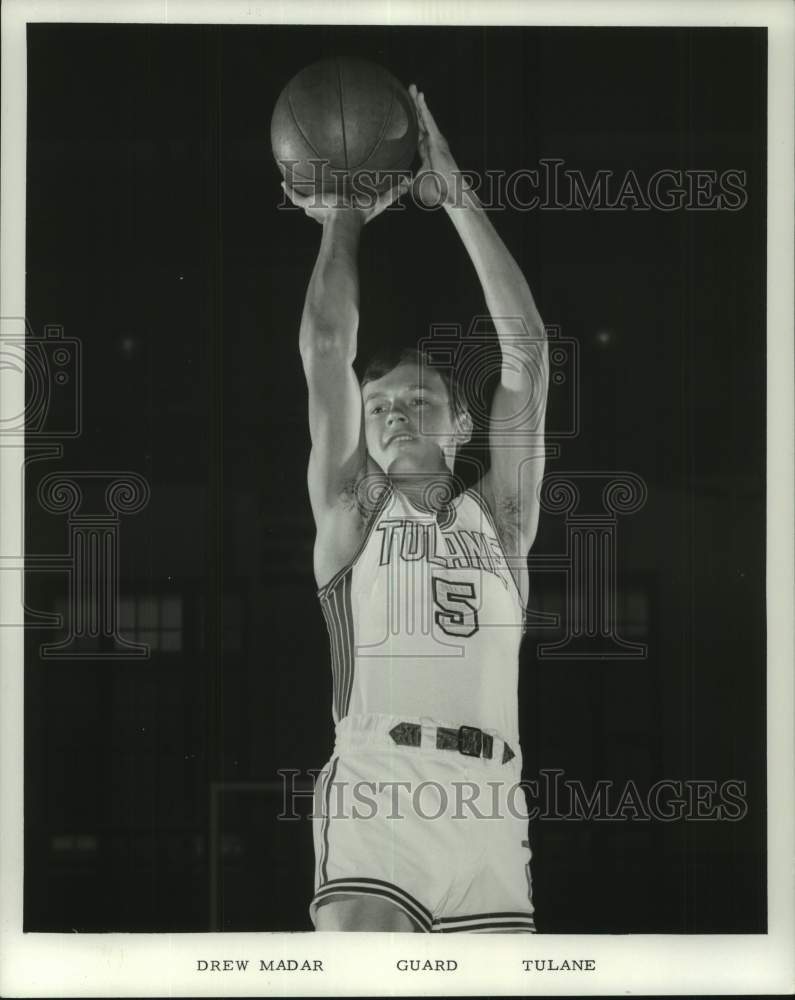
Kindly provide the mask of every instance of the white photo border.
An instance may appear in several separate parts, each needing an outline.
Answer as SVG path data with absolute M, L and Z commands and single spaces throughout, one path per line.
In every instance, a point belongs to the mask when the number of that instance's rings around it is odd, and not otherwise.
M 0 187 L 0 317 L 25 317 L 26 25 L 33 22 L 115 22 L 262 24 L 314 23 L 345 24 L 768 27 L 767 404 L 767 560 L 768 934 L 759 935 L 537 935 L 468 935 L 446 938 L 442 950 L 435 935 L 367 935 L 365 947 L 360 935 L 251 933 L 247 934 L 22 934 L 23 800 L 23 629 L 0 629 L 0 995 L 21 997 L 90 996 L 162 996 L 369 995 L 376 981 L 383 995 L 775 994 L 795 991 L 795 924 L 793 744 L 793 509 L 793 396 L 793 158 L 793 47 L 795 8 L 787 0 L 595 3 L 591 0 L 493 2 L 397 0 L 348 0 L 344 3 L 262 0 L 7 0 L 2 6 L 2 181 Z M 0 569 L 6 554 L 22 552 L 23 488 L 19 447 L 0 447 Z M 248 958 L 256 970 L 262 958 L 321 959 L 324 974 L 259 972 L 208 974 L 197 973 L 197 958 Z M 596 970 L 553 976 L 522 971 L 521 959 L 595 958 Z M 21 620 L 22 573 L 0 573 L 0 621 Z M 438 978 L 394 969 L 397 957 L 457 959 L 458 972 Z M 2 372 L 0 419 L 24 409 L 24 377 Z

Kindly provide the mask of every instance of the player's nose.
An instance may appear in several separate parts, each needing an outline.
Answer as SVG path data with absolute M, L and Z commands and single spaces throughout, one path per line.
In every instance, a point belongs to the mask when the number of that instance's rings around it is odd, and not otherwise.
M 408 419 L 405 413 L 404 413 L 393 404 L 387 416 L 386 420 L 387 426 L 391 426 L 397 423 L 404 423 L 408 422 Z

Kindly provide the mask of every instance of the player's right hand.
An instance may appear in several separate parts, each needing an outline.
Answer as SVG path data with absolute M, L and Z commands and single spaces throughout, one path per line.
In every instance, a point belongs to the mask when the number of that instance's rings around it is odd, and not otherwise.
M 355 211 L 364 225 L 380 214 L 407 191 L 410 183 L 404 178 L 386 192 L 379 194 L 347 197 L 330 193 L 304 195 L 294 190 L 286 181 L 282 181 L 281 186 L 285 193 L 292 203 L 303 210 L 307 216 L 322 224 L 326 222 L 332 213 L 341 210 Z

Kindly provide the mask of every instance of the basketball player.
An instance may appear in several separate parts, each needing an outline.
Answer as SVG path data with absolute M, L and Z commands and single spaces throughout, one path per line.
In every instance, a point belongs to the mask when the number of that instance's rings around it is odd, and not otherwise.
M 310 911 L 316 930 L 533 932 L 526 806 L 514 793 L 522 771 L 518 735 L 518 655 L 528 594 L 527 554 L 537 531 L 548 365 L 544 328 L 525 279 L 472 191 L 462 189 L 459 170 L 422 94 L 410 87 L 418 118 L 421 165 L 413 188 L 426 203 L 440 201 L 473 261 L 499 339 L 503 361 L 491 412 L 490 467 L 471 490 L 458 490 L 453 472 L 457 450 L 471 438 L 472 420 L 451 378 L 414 350 L 370 366 L 360 384 L 354 373 L 358 317 L 357 255 L 362 229 L 407 188 L 405 184 L 365 205 L 350 199 L 322 205 L 285 187 L 292 201 L 323 226 L 319 253 L 308 288 L 300 331 L 300 350 L 308 387 L 311 442 L 308 482 L 316 529 L 314 569 L 332 648 L 335 751 L 316 785 L 322 814 L 315 819 L 316 883 Z M 464 795 L 476 808 L 461 808 Z

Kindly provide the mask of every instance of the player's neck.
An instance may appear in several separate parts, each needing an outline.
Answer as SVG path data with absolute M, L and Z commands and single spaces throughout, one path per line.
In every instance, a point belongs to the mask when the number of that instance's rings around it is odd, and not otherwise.
M 418 509 L 433 512 L 438 511 L 449 504 L 458 491 L 457 479 L 449 469 L 447 468 L 434 473 L 419 475 L 415 473 L 406 472 L 389 474 L 393 487 L 405 496 Z

